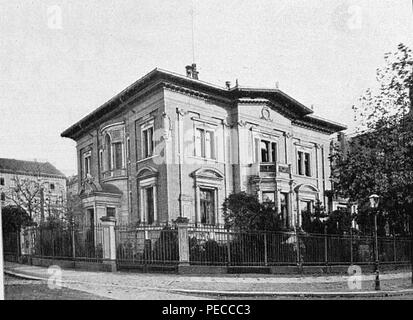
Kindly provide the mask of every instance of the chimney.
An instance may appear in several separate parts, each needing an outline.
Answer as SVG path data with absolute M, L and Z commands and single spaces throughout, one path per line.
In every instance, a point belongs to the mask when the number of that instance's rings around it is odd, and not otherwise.
M 191 65 L 186 66 L 186 73 L 187 77 L 189 77 L 198 80 L 198 76 L 199 72 L 196 69 L 196 64 L 194 63 Z
M 230 81 L 226 81 L 225 84 L 228 90 L 230 90 L 231 86 L 231 82 Z

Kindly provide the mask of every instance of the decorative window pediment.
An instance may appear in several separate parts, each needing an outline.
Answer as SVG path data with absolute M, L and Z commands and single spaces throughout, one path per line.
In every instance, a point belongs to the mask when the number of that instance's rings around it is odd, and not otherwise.
M 192 177 L 197 178 L 206 178 L 218 180 L 222 180 L 224 177 L 222 173 L 218 170 L 214 168 L 202 168 L 198 169 L 191 174 Z
M 149 166 L 146 166 L 138 170 L 137 177 L 139 179 L 143 179 L 151 177 L 156 176 L 158 175 L 158 171 L 154 168 Z
M 318 193 L 319 191 L 317 187 L 309 184 L 300 184 L 296 186 L 295 189 L 296 192 L 305 193 Z

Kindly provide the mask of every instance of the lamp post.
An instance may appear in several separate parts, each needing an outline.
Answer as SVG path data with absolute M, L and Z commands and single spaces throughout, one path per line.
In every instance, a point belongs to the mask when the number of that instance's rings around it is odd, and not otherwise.
M 375 210 L 374 211 L 374 226 L 375 246 L 375 271 L 376 275 L 375 280 L 375 290 L 380 290 L 379 266 L 378 242 L 377 221 L 377 209 L 379 202 L 379 196 L 375 194 L 373 194 L 369 197 L 370 203 L 370 207 Z

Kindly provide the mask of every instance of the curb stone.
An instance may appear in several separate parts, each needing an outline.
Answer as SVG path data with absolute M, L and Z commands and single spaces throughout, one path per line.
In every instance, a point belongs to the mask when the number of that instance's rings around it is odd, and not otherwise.
M 224 291 L 202 290 L 174 289 L 170 289 L 169 291 L 177 293 L 188 294 L 192 294 L 212 296 L 247 297 L 269 297 L 274 296 L 283 297 L 318 298 L 357 297 L 380 297 L 401 296 L 413 293 L 413 289 L 398 290 L 390 291 L 377 291 L 349 292 L 310 292 L 312 291 L 304 292 L 266 292 L 268 291 L 260 292 Z

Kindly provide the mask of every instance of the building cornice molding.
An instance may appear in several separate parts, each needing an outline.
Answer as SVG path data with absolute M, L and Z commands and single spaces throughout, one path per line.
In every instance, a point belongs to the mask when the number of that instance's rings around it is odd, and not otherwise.
M 329 129 L 315 124 L 310 123 L 302 119 L 296 119 L 292 121 L 292 125 L 295 126 L 300 127 L 318 132 L 325 134 L 329 134 L 329 135 L 334 133 L 337 132 L 337 131 L 333 129 Z
M 263 105 L 272 109 L 284 116 L 290 120 L 293 120 L 297 118 L 296 114 L 293 112 L 289 110 L 287 106 L 279 103 L 275 103 L 267 99 L 261 99 L 263 98 L 258 99 L 248 98 L 240 98 L 236 100 L 236 103 L 242 104 L 246 104 Z M 265 119 L 263 119 L 267 121 L 269 120 Z
M 39 174 L 26 172 L 24 171 L 17 171 L 6 169 L 1 169 L 0 172 L 0 174 L 9 174 L 23 176 L 39 177 L 44 178 L 52 178 L 65 180 L 68 179 L 64 176 L 49 174 L 41 173 Z
M 154 69 L 119 93 L 98 108 L 64 131 L 60 136 L 70 138 L 76 140 L 88 133 L 91 129 L 120 114 L 131 111 L 136 103 L 142 99 L 152 94 L 158 90 L 167 90 L 179 93 L 209 102 L 214 102 L 227 105 L 233 108 L 237 103 L 263 103 L 274 108 L 281 114 L 289 118 L 294 119 L 298 118 L 301 120 L 293 120 L 300 126 L 302 121 L 307 122 L 304 118 L 312 114 L 312 110 L 302 104 L 278 89 L 246 88 L 237 87 L 230 90 L 160 69 Z M 307 120 L 312 125 L 306 124 L 309 128 L 314 129 L 329 133 L 342 130 L 344 127 L 334 123 L 314 117 Z
M 228 104 L 232 103 L 232 99 L 221 97 L 220 96 L 207 93 L 192 89 L 182 86 L 173 84 L 169 82 L 163 82 L 163 87 L 173 92 L 178 92 L 191 97 L 206 101 L 213 101 L 221 103 Z

